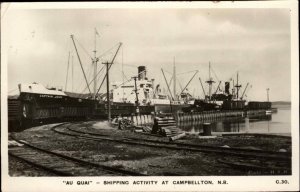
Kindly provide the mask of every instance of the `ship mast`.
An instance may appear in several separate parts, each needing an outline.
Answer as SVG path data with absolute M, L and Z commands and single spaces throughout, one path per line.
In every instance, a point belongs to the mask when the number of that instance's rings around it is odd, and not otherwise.
M 122 83 L 124 86 L 124 75 L 125 77 L 123 66 L 124 66 L 123 55 L 123 47 L 122 50 Z M 122 88 L 122 100 L 124 103 L 124 88 Z
M 175 56 L 173 59 L 173 92 L 174 98 L 176 101 L 177 96 L 176 98 L 176 73 L 175 60 Z
M 238 79 L 239 75 L 237 71 L 237 84 L 235 85 L 237 93 L 236 92 L 236 97 L 237 101 L 239 98 L 239 90 L 241 87 L 240 83 L 239 85 Z
M 211 66 L 209 61 L 209 77 L 208 81 L 205 82 L 209 84 L 209 100 L 211 100 L 212 85 L 212 84 L 216 82 L 214 81 L 213 80 L 211 76 Z
M 94 44 L 95 42 L 94 47 L 95 45 L 94 49 L 95 48 L 93 52 L 94 52 L 94 58 L 92 60 L 94 67 L 94 99 L 96 99 L 97 89 L 97 82 L 96 78 L 97 74 L 97 63 L 99 60 L 99 58 L 97 58 L 96 39 L 96 38 L 98 34 L 97 30 L 96 29 L 95 27 L 95 37 L 94 42 L 95 40 Z
M 267 93 L 267 100 L 269 103 L 269 90 L 271 89 L 268 88 L 266 89 Z
M 107 96 L 107 101 L 108 117 L 108 121 L 110 124 L 111 120 L 111 112 L 110 99 L 109 84 L 109 66 L 111 63 L 110 64 L 107 60 L 107 62 L 103 62 L 102 64 L 106 65 L 106 75 L 107 89 L 106 98 Z

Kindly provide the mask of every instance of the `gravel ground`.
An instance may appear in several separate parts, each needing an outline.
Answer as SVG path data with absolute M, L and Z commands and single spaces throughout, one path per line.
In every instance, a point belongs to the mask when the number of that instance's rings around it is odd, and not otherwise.
M 198 135 L 187 135 L 187 136 L 175 142 L 182 143 L 186 143 L 203 145 L 214 146 L 222 146 L 226 145 L 232 147 L 246 148 L 253 149 L 258 149 L 272 151 L 279 151 L 280 149 L 284 149 L 291 152 L 291 138 L 289 137 L 284 138 L 273 136 L 275 137 L 251 136 L 230 136 L 218 137 L 211 139 L 200 139 Z M 130 130 L 119 130 L 115 128 L 114 131 L 102 128 L 97 127 L 96 129 L 92 123 L 90 124 L 86 124 L 87 127 L 81 126 L 73 126 L 70 128 L 74 128 L 77 130 L 89 132 L 94 133 L 104 134 L 108 134 L 114 137 L 122 137 L 120 136 L 127 137 L 136 138 L 157 140 L 162 141 L 168 141 L 167 137 L 160 137 L 142 134 L 140 133 L 134 133 Z
M 255 172 L 248 170 L 233 169 L 232 167 L 219 162 L 219 160 L 226 160 L 226 157 L 220 155 L 186 151 L 182 151 L 160 148 L 156 148 L 132 145 L 108 141 L 93 141 L 62 135 L 55 133 L 50 129 L 52 125 L 44 125 L 46 126 L 37 127 L 13 134 L 17 139 L 21 139 L 34 144 L 42 148 L 47 149 L 74 157 L 101 164 L 138 172 L 150 175 L 206 175 L 263 175 L 269 173 Z M 231 147 L 239 147 L 277 151 L 281 149 L 291 150 L 291 138 L 285 138 L 245 137 L 233 136 L 223 137 L 219 137 L 212 139 L 200 139 L 194 135 L 189 135 L 184 138 L 175 142 L 199 144 L 214 146 L 222 146 L 227 145 Z M 156 140 L 163 141 L 169 141 L 164 137 L 160 137 L 133 132 L 132 130 L 119 130 L 113 127 L 109 127 L 105 122 L 86 122 L 84 123 L 77 123 L 70 126 L 71 129 L 108 135 L 112 138 L 120 138 L 125 137 Z M 31 167 L 22 166 L 15 159 L 10 162 L 10 174 L 14 176 L 44 176 L 49 174 L 44 175 L 38 170 Z M 274 162 L 251 159 L 247 160 L 258 165 L 264 165 L 281 166 L 280 162 Z M 230 160 L 242 162 L 246 160 L 235 157 L 230 157 Z M 32 171 L 26 172 L 22 172 L 23 169 Z
M 37 168 L 23 161 L 11 156 L 9 156 L 9 175 L 13 177 L 20 176 L 34 177 L 39 176 L 57 176 L 53 174 L 42 169 Z

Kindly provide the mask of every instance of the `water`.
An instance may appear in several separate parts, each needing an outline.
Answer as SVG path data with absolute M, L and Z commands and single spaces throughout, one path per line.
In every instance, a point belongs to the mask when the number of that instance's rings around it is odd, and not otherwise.
M 248 117 L 236 117 L 227 119 L 219 120 L 215 122 L 211 122 L 212 132 L 225 133 L 264 133 L 273 134 L 286 135 L 290 135 L 291 131 L 291 107 L 284 107 L 278 106 L 278 112 L 271 115 L 250 116 Z M 179 127 L 185 131 L 192 133 L 198 133 L 203 131 L 203 127 L 202 123 L 196 122 L 180 122 Z

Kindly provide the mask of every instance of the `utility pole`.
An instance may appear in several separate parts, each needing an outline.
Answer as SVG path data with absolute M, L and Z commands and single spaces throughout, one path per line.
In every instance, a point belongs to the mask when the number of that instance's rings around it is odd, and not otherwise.
M 267 100 L 269 103 L 269 90 L 271 89 L 267 88 L 266 91 L 267 89 Z
M 133 76 L 135 77 L 131 77 L 134 79 L 135 85 L 135 89 L 134 89 L 136 96 L 136 102 L 135 100 L 136 108 L 136 112 L 139 113 L 139 102 L 137 89 L 137 85 L 136 81 L 138 77 L 137 76 Z
M 106 66 L 106 74 L 107 90 L 107 101 L 108 117 L 108 121 L 110 124 L 111 120 L 111 111 L 110 100 L 109 85 L 109 67 L 110 63 L 108 61 L 101 64 L 105 64 Z

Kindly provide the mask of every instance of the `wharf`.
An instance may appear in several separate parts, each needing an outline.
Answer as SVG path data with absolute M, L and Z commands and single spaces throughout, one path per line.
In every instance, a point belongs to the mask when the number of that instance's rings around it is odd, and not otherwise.
M 199 139 L 199 135 L 188 135 L 176 141 L 170 142 L 167 137 L 160 137 L 148 134 L 143 134 L 127 129 L 121 130 L 104 122 L 88 121 L 90 122 L 70 123 L 59 125 L 53 129 L 54 125 L 47 125 L 36 127 L 17 133 L 10 133 L 10 141 L 14 138 L 53 152 L 79 159 L 106 167 L 111 167 L 115 170 L 116 169 L 126 170 L 126 172 L 152 176 L 168 176 L 173 175 L 190 176 L 195 175 L 199 176 L 203 175 L 207 176 L 214 175 L 263 175 L 290 174 L 291 164 L 291 137 L 264 137 L 263 135 L 259 137 L 219 136 L 211 139 Z M 48 175 L 48 171 L 38 170 L 29 166 L 25 163 L 10 156 L 9 159 L 9 175 L 25 176 L 38 174 Z M 226 150 L 235 148 L 248 150 L 252 155 L 238 154 L 235 152 L 226 152 Z M 193 150 L 189 147 L 196 145 L 201 147 Z M 93 174 L 99 176 L 105 175 L 103 172 Z M 9 146 L 9 150 L 15 147 Z M 215 150 L 221 147 L 221 151 Z M 60 134 L 64 132 L 68 134 Z

